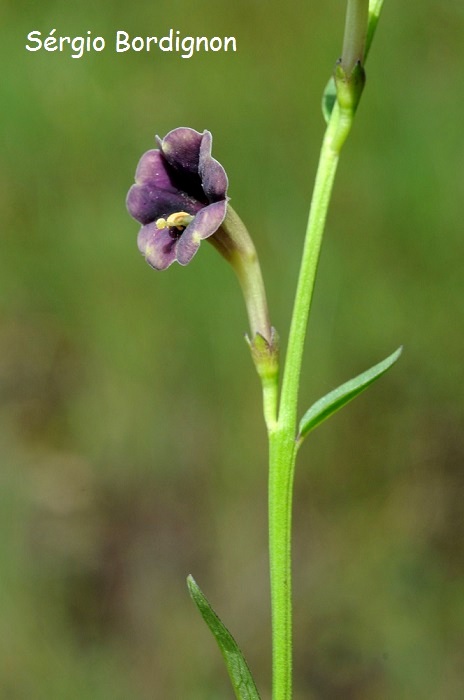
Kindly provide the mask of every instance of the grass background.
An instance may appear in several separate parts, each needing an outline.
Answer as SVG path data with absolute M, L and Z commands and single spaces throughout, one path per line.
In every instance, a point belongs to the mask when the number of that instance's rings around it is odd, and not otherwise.
M 0 313 L 0 697 L 10 700 L 78 700 L 219 699 L 232 697 L 219 653 L 187 595 L 185 577 L 192 572 L 243 647 L 265 698 L 270 698 L 270 634 L 266 531 L 266 440 L 262 423 L 259 388 L 243 337 L 248 322 L 235 278 L 211 246 L 204 245 L 191 265 L 155 274 L 136 251 L 137 225 L 126 214 L 124 202 L 139 156 L 153 145 L 153 136 L 183 125 L 214 133 L 214 155 L 227 169 L 233 206 L 247 223 L 260 253 L 273 320 L 285 344 L 309 200 L 323 128 L 319 99 L 341 46 L 345 4 L 339 0 L 317 3 L 208 0 L 125 3 L 4 0 L 1 8 Z M 387 0 L 368 64 L 367 88 L 343 156 L 328 223 L 305 358 L 301 411 L 320 395 L 404 345 L 404 355 L 391 374 L 314 434 L 299 456 L 295 498 L 295 700 L 461 699 L 464 645 L 463 396 L 463 236 L 462 47 L 464 12 L 461 2 Z M 237 54 L 198 54 L 188 60 L 162 52 L 115 54 L 111 40 L 119 28 L 133 35 L 162 35 L 172 27 L 183 35 L 236 36 Z M 103 35 L 107 41 L 106 51 L 72 60 L 68 54 L 25 51 L 27 32 L 57 28 L 56 35 Z

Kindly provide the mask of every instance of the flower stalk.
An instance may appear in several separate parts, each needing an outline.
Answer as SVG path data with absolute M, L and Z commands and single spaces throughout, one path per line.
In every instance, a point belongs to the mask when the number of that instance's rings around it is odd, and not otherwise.
M 268 307 L 263 278 L 256 249 L 245 225 L 229 203 L 224 221 L 216 233 L 208 239 L 211 243 L 232 266 L 237 276 L 243 293 L 249 321 L 251 335 L 246 337 L 251 350 L 252 358 L 262 383 L 264 419 L 269 432 L 276 425 L 277 415 L 279 363 L 279 345 L 277 332 L 270 324 Z
M 242 289 L 247 310 L 252 338 L 258 333 L 270 344 L 272 340 L 272 333 L 264 284 L 258 257 L 254 244 L 243 222 L 228 202 L 225 219 L 217 232 L 209 239 L 211 243 L 232 266 L 236 274 Z
M 347 7 L 344 36 L 341 60 L 341 64 L 344 70 L 347 74 L 351 74 L 357 62 L 363 65 L 368 26 L 369 4 L 369 0 L 348 0 Z

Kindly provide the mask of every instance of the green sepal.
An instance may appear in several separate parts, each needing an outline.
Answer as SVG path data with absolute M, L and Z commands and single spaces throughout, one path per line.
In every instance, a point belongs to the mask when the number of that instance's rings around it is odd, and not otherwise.
M 215 612 L 191 575 L 187 579 L 188 588 L 191 596 L 202 616 L 215 638 L 226 664 L 229 675 L 237 700 L 260 700 L 259 694 L 248 666 L 239 647 L 234 639 Z
M 365 83 L 365 73 L 364 69 L 358 61 L 350 75 L 346 74 L 339 60 L 336 64 L 333 76 L 329 80 L 326 86 L 323 94 L 321 107 L 324 118 L 327 124 L 329 121 L 335 104 L 338 100 L 341 109 L 349 110 L 353 113 L 355 112 L 361 96 Z
M 335 66 L 334 76 L 334 80 L 336 88 L 336 98 L 341 110 L 346 110 L 354 114 L 359 103 L 365 84 L 365 71 L 359 60 L 355 65 L 349 75 L 344 69 L 340 59 Z
M 278 376 L 279 368 L 279 336 L 275 328 L 271 327 L 271 338 L 270 343 L 261 333 L 256 333 L 252 340 L 246 334 L 245 339 L 249 346 L 251 351 L 253 361 L 260 377 L 264 381 L 276 381 Z
M 362 93 L 365 82 L 365 73 L 363 68 L 360 64 L 356 64 L 350 76 L 346 76 L 339 60 L 335 67 L 334 75 L 329 80 L 325 88 L 322 98 L 322 113 L 327 124 L 329 122 L 335 103 L 338 101 L 342 109 L 348 109 L 353 112 L 355 111 Z
M 304 415 L 299 424 L 299 432 L 297 438 L 297 442 L 301 443 L 305 436 L 312 430 L 349 402 L 385 373 L 399 358 L 402 351 L 402 346 L 393 353 L 393 354 L 374 366 L 330 392 L 313 404 Z

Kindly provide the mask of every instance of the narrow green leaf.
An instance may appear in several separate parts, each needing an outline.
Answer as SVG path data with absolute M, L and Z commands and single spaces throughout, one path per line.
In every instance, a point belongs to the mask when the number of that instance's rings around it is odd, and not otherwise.
M 365 64 L 378 23 L 384 0 L 370 0 L 369 5 L 369 16 L 365 51 L 364 62 Z M 334 106 L 336 101 L 336 88 L 333 75 L 329 80 L 324 90 L 322 100 L 322 112 L 326 123 L 328 123 Z
M 402 351 L 401 347 L 384 360 L 356 377 L 343 384 L 320 399 L 310 407 L 301 420 L 299 427 L 299 433 L 297 439 L 300 443 L 308 433 L 354 398 L 385 373 L 398 359 Z
M 367 58 L 377 26 L 382 8 L 384 0 L 370 0 L 369 5 L 369 15 L 367 35 L 366 40 L 365 55 L 365 59 Z
M 205 621 L 215 638 L 226 664 L 228 671 L 237 700 L 259 700 L 260 697 L 251 673 L 240 649 L 232 636 L 214 611 L 191 575 L 188 575 L 187 582 L 190 594 Z

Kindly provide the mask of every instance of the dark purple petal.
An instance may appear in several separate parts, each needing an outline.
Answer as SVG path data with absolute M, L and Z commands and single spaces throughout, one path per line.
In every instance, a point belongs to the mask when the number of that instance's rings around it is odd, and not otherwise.
M 211 156 L 212 136 L 209 131 L 205 131 L 203 137 L 200 149 L 199 169 L 199 173 L 202 183 L 203 190 L 210 201 L 217 201 L 225 198 L 228 186 L 228 179 L 224 169 L 220 163 Z
M 185 127 L 181 127 L 171 131 L 161 140 L 157 136 L 157 141 L 164 156 L 168 163 L 177 170 L 187 172 L 191 174 L 197 175 L 199 166 L 200 150 L 203 135 L 193 129 Z
M 207 238 L 214 234 L 221 225 L 225 218 L 227 207 L 227 201 L 223 200 L 204 207 L 196 216 L 188 228 L 193 226 L 195 230 L 195 234 L 191 234 L 197 236 L 202 240 Z
M 185 265 L 191 260 L 198 249 L 201 241 L 213 235 L 221 225 L 225 217 L 227 205 L 226 200 L 209 205 L 201 210 L 181 235 L 178 242 L 177 249 L 177 259 L 180 264 Z
M 177 261 L 182 265 L 187 265 L 192 259 L 196 253 L 200 245 L 201 240 L 197 237 L 187 234 L 188 226 L 187 228 L 180 238 L 177 245 L 176 254 Z
M 126 203 L 128 210 L 132 217 L 144 225 L 154 221 L 161 217 L 167 218 L 170 214 L 179 211 L 183 211 L 195 215 L 200 209 L 202 204 L 182 192 L 168 192 L 144 185 L 136 185 L 131 187 L 128 194 Z
M 139 232 L 138 237 L 138 246 L 140 251 L 144 256 L 147 262 L 154 268 L 158 270 L 163 270 L 170 266 L 176 259 L 176 249 L 179 238 L 168 229 L 159 230 L 154 223 L 150 223 L 142 228 Z
M 172 174 L 163 156 L 159 150 L 152 149 L 142 155 L 137 167 L 135 177 L 135 182 L 139 185 L 146 185 L 150 187 L 172 192 L 176 192 L 178 188 L 172 179 Z

